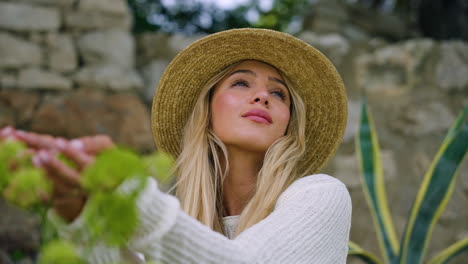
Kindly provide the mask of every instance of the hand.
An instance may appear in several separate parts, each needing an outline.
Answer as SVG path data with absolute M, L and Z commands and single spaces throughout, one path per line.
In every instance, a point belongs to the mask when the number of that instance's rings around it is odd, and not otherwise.
M 29 149 L 36 151 L 40 149 L 45 149 L 50 150 L 54 149 L 57 150 L 65 145 L 67 141 L 66 139 L 59 137 L 55 137 L 48 135 L 44 135 L 36 133 L 31 132 L 27 132 L 20 130 L 18 130 L 10 126 L 0 129 L 0 139 L 4 139 L 9 138 L 18 140 L 22 141 L 27 145 Z
M 80 173 L 95 160 L 95 155 L 104 150 L 114 146 L 112 140 L 106 135 L 89 136 L 71 140 L 67 140 L 63 138 L 56 138 L 49 135 L 44 135 L 36 133 L 17 130 L 11 127 L 7 127 L 0 130 L 0 139 L 5 138 L 14 138 L 22 141 L 36 154 L 33 158 L 33 163 L 37 166 L 45 169 L 49 178 L 53 183 L 53 191 L 51 197 L 41 197 L 44 203 L 50 202 L 57 213 L 69 222 L 73 221 L 80 213 L 87 199 L 87 195 L 80 185 Z M 76 169 L 72 168 L 56 158 L 56 154 L 60 152 L 63 154 L 77 165 Z
M 105 135 L 100 135 L 83 137 L 70 140 L 68 140 L 62 137 L 55 137 L 48 135 L 31 132 L 26 132 L 21 130 L 17 130 L 10 126 L 0 129 L 0 140 L 10 138 L 24 142 L 32 152 L 36 152 L 42 149 L 52 151 L 57 153 L 69 143 L 73 146 L 86 152 L 91 155 L 95 155 L 104 150 L 113 147 L 114 144 L 109 136 Z
M 33 158 L 36 165 L 42 167 L 46 172 L 48 177 L 53 183 L 53 189 L 51 197 L 42 197 L 44 202 L 50 202 L 55 211 L 64 219 L 69 222 L 73 221 L 81 212 L 87 198 L 87 194 L 81 186 L 80 183 L 80 175 L 82 171 L 94 161 L 94 157 L 85 153 L 85 152 L 68 144 L 62 149 L 62 153 L 76 165 L 76 169 L 71 167 L 59 160 L 53 152 L 45 150 L 40 150 L 37 155 Z
M 59 149 L 64 155 L 76 164 L 77 168 L 72 168 L 56 158 L 53 151 L 40 150 L 37 156 L 34 159 L 36 164 L 43 167 L 54 184 L 53 194 L 51 198 L 52 206 L 60 216 L 70 223 L 80 214 L 88 196 L 80 184 L 80 178 L 81 172 L 95 160 L 95 155 L 104 150 L 110 148 L 114 145 L 110 137 L 102 135 L 87 137 L 76 139 L 66 142 L 64 146 L 60 146 Z

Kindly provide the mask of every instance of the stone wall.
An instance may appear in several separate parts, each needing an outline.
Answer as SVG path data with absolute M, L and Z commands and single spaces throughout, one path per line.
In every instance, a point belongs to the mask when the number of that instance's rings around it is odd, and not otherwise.
M 303 26 L 306 29 L 321 33 L 339 33 L 355 41 L 364 41 L 368 40 L 374 36 L 383 36 L 390 39 L 396 40 L 403 39 L 420 35 L 415 22 L 408 17 L 402 17 L 397 14 L 386 12 L 377 12 L 363 5 L 358 4 L 356 0 L 313 0 L 305 15 Z
M 171 59 L 186 46 L 202 36 L 189 37 L 159 33 L 147 33 L 133 36 L 130 31 L 132 19 L 124 0 L 21 0 L 10 1 L 0 0 L 0 127 L 11 125 L 20 128 L 70 138 L 99 133 L 109 134 L 118 143 L 128 145 L 141 152 L 154 151 L 150 126 L 150 112 L 151 100 L 158 80 Z M 306 31 L 297 36 L 320 50 L 331 59 L 341 74 L 346 85 L 349 99 L 349 121 L 343 142 L 337 154 L 325 171 L 346 183 L 353 198 L 353 218 L 351 239 L 374 253 L 379 252 L 370 214 L 361 187 L 353 140 L 356 132 L 361 96 L 366 95 L 375 120 L 381 146 L 387 194 L 397 233 L 401 236 L 412 204 L 423 177 L 447 130 L 457 115 L 468 102 L 468 42 L 436 42 L 426 39 L 417 39 L 391 44 L 379 39 L 359 40 L 351 39 L 339 34 L 322 34 Z M 468 235 L 468 165 L 465 161 L 458 177 L 453 196 L 435 229 L 428 252 L 432 256 L 450 244 Z M 0 263 L 4 252 L 13 246 L 33 252 L 37 247 L 37 222 L 0 202 Z M 12 231 L 17 232 L 18 223 L 24 223 L 22 236 L 13 236 Z M 468 263 L 467 254 L 461 256 L 452 263 Z
M 0 1 L 0 61 L 1 111 L 0 124 L 11 123 L 24 128 L 67 137 L 72 137 L 96 133 L 104 133 L 112 135 L 118 142 L 136 147 L 141 150 L 149 151 L 153 149 L 148 121 L 148 111 L 139 98 L 138 93 L 143 87 L 143 79 L 136 70 L 135 59 L 135 39 L 130 32 L 132 19 L 126 1 L 62 0 L 37 0 L 33 1 Z

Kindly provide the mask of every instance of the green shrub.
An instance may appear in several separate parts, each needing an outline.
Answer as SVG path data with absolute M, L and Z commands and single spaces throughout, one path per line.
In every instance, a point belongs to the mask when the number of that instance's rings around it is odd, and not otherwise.
M 136 202 L 138 196 L 145 186 L 147 179 L 150 175 L 163 182 L 169 181 L 174 161 L 165 153 L 154 153 L 148 156 L 140 156 L 122 147 L 117 147 L 104 151 L 97 156 L 95 161 L 82 172 L 81 185 L 88 195 L 86 210 L 83 211 L 84 227 L 90 234 L 89 248 L 100 239 L 111 245 L 118 246 L 124 245 L 135 231 L 138 221 Z M 55 229 L 47 219 L 46 214 L 48 209 L 47 205 L 41 203 L 40 195 L 51 195 L 52 184 L 48 179 L 44 170 L 33 166 L 31 160 L 32 156 L 23 143 L 12 140 L 0 140 L 0 194 L 10 203 L 24 208 L 40 215 L 42 220 L 40 264 L 66 263 L 77 264 L 86 263 L 77 255 L 72 242 L 59 240 Z M 57 154 L 57 158 L 72 168 L 78 167 L 61 154 Z M 124 187 L 122 182 L 126 182 Z
M 371 211 L 373 220 L 378 236 L 379 245 L 385 260 L 381 262 L 373 255 L 352 242 L 349 243 L 349 255 L 357 256 L 367 263 L 412 264 L 423 263 L 425 252 L 431 237 L 434 226 L 447 204 L 452 194 L 457 175 L 457 170 L 466 155 L 468 147 L 468 123 L 466 118 L 468 107 L 463 110 L 448 132 L 428 170 L 425 175 L 410 213 L 403 236 L 399 244 L 394 228 L 386 197 L 378 141 L 371 115 L 364 101 L 361 112 L 359 130 L 356 136 L 356 150 L 361 170 L 361 178 L 366 199 Z M 452 258 L 468 249 L 468 237 L 442 251 L 427 263 L 436 264 L 448 263 Z

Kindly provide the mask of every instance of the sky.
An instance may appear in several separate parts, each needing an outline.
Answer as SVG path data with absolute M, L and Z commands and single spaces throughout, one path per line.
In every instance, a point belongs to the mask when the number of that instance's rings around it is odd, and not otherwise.
M 231 9 L 236 7 L 242 4 L 248 3 L 250 1 L 248 0 L 208 0 L 199 0 L 199 2 L 209 3 L 214 4 L 221 8 L 226 9 Z
M 190 0 L 196 2 L 200 2 L 210 4 L 214 4 L 219 7 L 223 9 L 231 9 L 243 4 L 250 2 L 252 0 Z M 267 10 L 271 9 L 272 4 L 274 0 L 260 0 L 259 2 L 261 10 L 262 9 Z M 175 0 L 162 0 L 163 3 L 170 6 L 171 4 L 175 3 Z

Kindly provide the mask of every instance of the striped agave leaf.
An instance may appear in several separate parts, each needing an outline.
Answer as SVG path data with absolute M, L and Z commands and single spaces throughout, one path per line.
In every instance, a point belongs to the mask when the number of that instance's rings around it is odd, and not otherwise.
M 365 195 L 367 202 L 370 207 L 374 224 L 376 229 L 380 248 L 384 257 L 385 263 L 394 263 L 398 258 L 398 242 L 388 206 L 384 185 L 383 172 L 381 162 L 379 146 L 377 137 L 370 112 L 368 111 L 366 102 L 364 100 L 361 110 L 359 130 L 356 136 L 356 147 L 358 159 L 361 171 L 361 178 Z
M 432 259 L 429 263 L 430 264 L 442 264 L 449 263 L 449 261 L 459 254 L 463 252 L 468 250 L 468 238 L 459 241 L 444 250 Z
M 348 255 L 356 256 L 357 257 L 364 261 L 365 263 L 370 264 L 379 264 L 383 263 L 379 260 L 372 254 L 371 253 L 364 250 L 354 242 L 350 241 L 348 244 L 349 248 Z
M 467 153 L 468 145 L 468 123 L 466 119 L 466 115 L 468 110 L 466 106 L 449 131 L 424 178 L 411 211 L 404 233 L 400 251 L 401 252 L 399 264 L 414 264 L 421 263 L 435 224 L 446 206 L 452 194 L 456 178 L 458 168 Z

